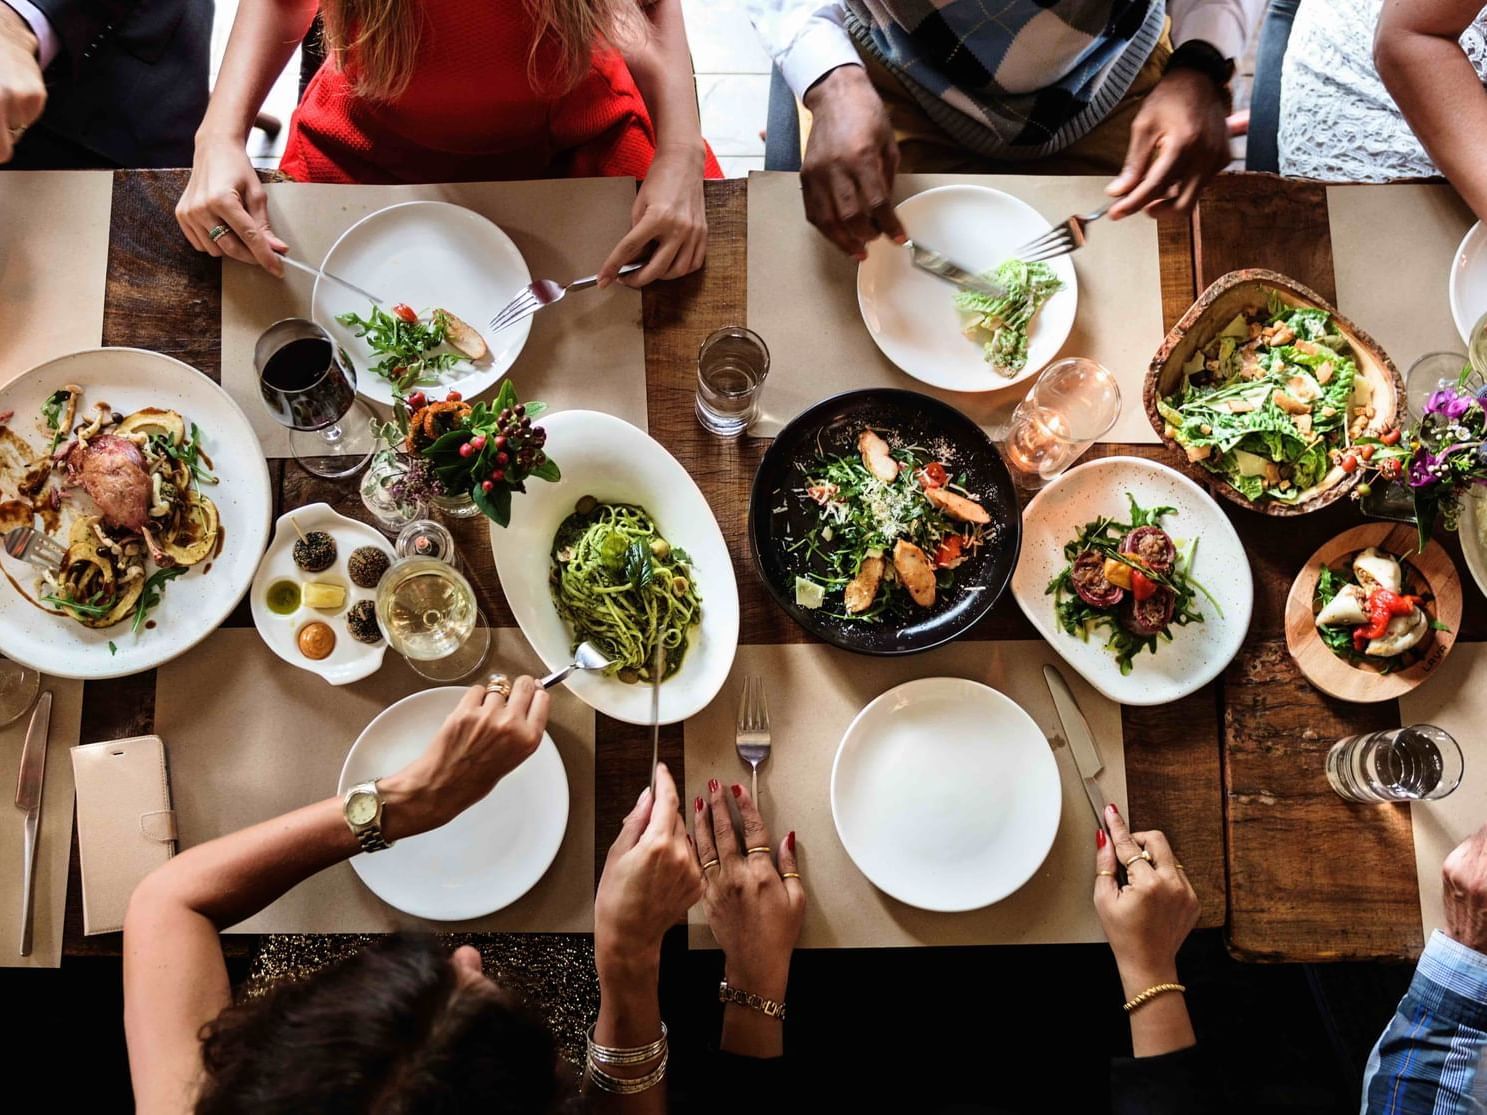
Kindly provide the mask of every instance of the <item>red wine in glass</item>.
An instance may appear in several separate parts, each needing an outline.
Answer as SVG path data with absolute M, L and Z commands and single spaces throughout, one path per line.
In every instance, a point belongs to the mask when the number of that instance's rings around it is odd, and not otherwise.
M 316 323 L 301 319 L 287 319 L 271 325 L 257 341 L 254 357 L 261 397 L 272 419 L 290 430 L 291 451 L 308 471 L 323 477 L 343 477 L 358 471 L 371 454 L 370 413 L 358 407 L 358 420 L 343 424 L 343 419 L 356 408 L 355 373 L 349 359 L 337 349 L 331 337 Z

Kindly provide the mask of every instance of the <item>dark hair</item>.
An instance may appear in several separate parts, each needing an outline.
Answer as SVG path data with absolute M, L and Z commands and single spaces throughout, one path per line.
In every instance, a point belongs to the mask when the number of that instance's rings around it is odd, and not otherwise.
M 202 1115 L 263 1115 L 287 1112 L 343 1113 L 362 1115 L 438 1115 L 475 1110 L 503 1115 L 542 1115 L 555 1109 L 560 1094 L 555 1043 L 544 1025 L 491 985 L 461 985 L 447 951 L 433 938 L 395 935 L 305 980 L 281 984 L 263 997 L 230 1007 L 203 1030 L 204 1079 L 195 1110 Z

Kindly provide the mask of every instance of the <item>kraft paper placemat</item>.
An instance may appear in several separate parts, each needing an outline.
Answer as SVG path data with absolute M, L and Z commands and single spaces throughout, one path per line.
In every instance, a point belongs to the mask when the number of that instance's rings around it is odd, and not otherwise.
M 0 730 L 0 788 L 6 799 L 0 803 L 0 967 L 56 968 L 61 964 L 74 803 L 74 783 L 69 748 L 79 743 L 83 687 L 82 681 L 41 676 L 41 691 L 51 690 L 53 699 L 35 866 L 33 901 L 33 948 L 30 957 L 19 957 L 24 815 L 13 803 L 30 712 Z
M 684 738 L 688 801 L 710 777 L 747 782 L 748 771 L 734 752 L 736 712 L 743 676 L 762 675 L 769 704 L 773 739 L 772 756 L 760 769 L 759 790 L 764 818 L 776 842 L 793 828 L 808 898 L 801 948 L 1094 942 L 1105 940 L 1091 902 L 1095 820 L 1057 721 L 1041 668 L 1061 661 L 1044 641 L 962 642 L 907 659 L 869 658 L 817 644 L 741 646 L 728 684 L 712 704 L 685 724 Z M 1062 817 L 1054 846 L 1038 873 L 1017 894 L 982 910 L 951 914 L 935 913 L 907 906 L 876 889 L 854 864 L 838 838 L 830 807 L 830 778 L 837 747 L 850 722 L 863 707 L 886 690 L 918 677 L 967 677 L 996 688 L 1025 708 L 1053 743 L 1063 785 Z M 1096 737 L 1105 766 L 1099 781 L 1109 801 L 1126 804 L 1121 710 L 1064 665 L 1063 669 Z M 692 948 L 716 948 L 699 904 L 689 914 L 689 940 Z
M 783 425 L 819 400 L 847 390 L 881 387 L 906 388 L 939 397 L 990 429 L 1002 426 L 1033 380 L 982 393 L 952 392 L 929 386 L 902 372 L 877 348 L 860 316 L 856 290 L 857 264 L 819 234 L 805 219 L 798 174 L 750 173 L 748 188 L 748 320 L 770 348 L 771 366 L 761 400 L 761 416 L 751 433 L 773 437 Z M 1157 443 L 1141 402 L 1147 366 L 1165 337 L 1156 221 L 1141 216 L 1115 223 L 1102 220 L 1073 259 L 1078 280 L 1078 309 L 1074 326 L 1059 356 L 1091 356 L 1115 372 L 1122 395 L 1122 413 L 1104 441 L 1131 443 Z M 1104 178 L 903 174 L 895 180 L 895 201 L 934 187 L 953 184 L 983 185 L 1001 190 L 1032 205 L 1053 224 L 1107 202 Z
M 1327 196 L 1338 309 L 1379 343 L 1404 376 L 1417 358 L 1432 352 L 1466 352 L 1453 320 L 1447 291 L 1456 249 L 1476 218 L 1454 190 L 1448 185 L 1394 184 L 1328 187 Z
M 285 183 L 267 185 L 271 223 L 299 259 L 317 264 L 345 230 L 369 213 L 410 200 L 439 200 L 461 205 L 487 217 L 511 237 L 521 251 L 533 279 L 550 278 L 563 282 L 594 273 L 629 228 L 636 183 L 627 177 L 408 186 L 373 186 Z M 578 408 L 601 410 L 647 429 L 644 351 L 640 293 L 617 284 L 604 291 L 590 290 L 534 317 L 530 335 L 510 373 L 523 397 L 542 400 L 555 410 Z M 264 328 L 283 317 L 310 317 L 312 278 L 290 270 L 282 282 L 255 268 L 225 259 L 222 271 L 222 384 L 248 415 L 269 457 L 290 457 L 286 431 L 270 418 L 261 401 L 252 362 L 253 346 Z
M 1443 729 L 1460 744 L 1464 762 L 1462 782 L 1451 795 L 1436 801 L 1410 803 L 1410 812 L 1424 936 L 1443 926 L 1444 916 L 1441 870 L 1445 857 L 1463 840 L 1487 822 L 1487 742 L 1481 727 L 1487 723 L 1487 689 L 1481 682 L 1487 675 L 1487 643 L 1457 643 L 1449 657 L 1425 683 L 1400 698 L 1401 724 L 1429 723 Z
M 337 688 L 276 658 L 253 629 L 221 629 L 189 653 L 158 670 L 155 726 L 165 742 L 182 850 L 334 794 L 344 758 L 363 727 L 392 702 L 430 686 L 389 649 L 382 670 L 361 682 Z M 507 909 L 467 922 L 430 922 L 401 913 L 372 895 L 346 861 L 318 874 L 230 932 L 275 933 L 368 933 L 410 928 L 431 931 L 530 932 L 592 932 L 594 863 L 594 713 L 564 689 L 553 691 L 549 730 L 563 760 L 569 781 L 570 803 L 567 831 L 556 860 L 535 887 Z M 540 665 L 516 629 L 494 629 L 492 659 L 510 672 L 533 672 Z
M 101 345 L 110 224 L 113 174 L 109 171 L 39 172 L 8 171 L 0 175 L 0 332 L 5 338 L 0 348 L 0 385 L 46 360 Z

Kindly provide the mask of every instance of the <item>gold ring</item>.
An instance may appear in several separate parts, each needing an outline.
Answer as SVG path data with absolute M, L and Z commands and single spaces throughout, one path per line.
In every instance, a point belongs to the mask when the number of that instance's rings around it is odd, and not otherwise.
M 18 141 L 27 130 L 28 125 L 21 125 L 9 129 L 12 141 Z
M 1179 863 L 1173 865 L 1176 870 L 1185 872 L 1185 869 L 1183 865 Z
M 746 850 L 746 855 L 750 855 L 758 853 L 772 854 L 772 849 L 768 846 L 754 846 L 756 847 L 751 847 Z
M 1106 870 L 1100 870 L 1095 874 L 1099 877 L 1109 877 L 1113 878 L 1117 876 L 1114 871 Z
M 781 874 L 782 879 L 795 879 L 799 880 L 801 877 L 799 873 L 795 872 L 786 872 Z
M 1151 865 L 1153 861 L 1150 852 L 1146 849 L 1142 849 L 1139 854 L 1133 856 L 1128 860 L 1124 861 L 1124 867 L 1128 870 L 1136 861 L 1144 861 Z
M 717 857 L 701 865 L 701 870 L 704 872 L 710 868 L 718 866 L 720 861 Z
M 209 230 L 208 234 L 210 241 L 216 242 L 232 231 L 228 225 L 219 223 Z
M 487 694 L 500 694 L 503 698 L 511 695 L 512 687 L 510 679 L 505 674 L 493 674 L 488 678 L 485 688 Z

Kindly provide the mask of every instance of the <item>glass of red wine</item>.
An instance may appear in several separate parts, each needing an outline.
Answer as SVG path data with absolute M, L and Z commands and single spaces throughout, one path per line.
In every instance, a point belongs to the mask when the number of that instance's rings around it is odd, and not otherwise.
M 296 460 L 311 474 L 329 479 L 353 475 L 366 465 L 376 446 L 372 430 L 373 412 L 356 398 L 354 368 L 326 331 L 312 321 L 292 317 L 272 324 L 258 339 L 253 355 L 263 403 L 274 420 L 289 430 L 289 445 Z

